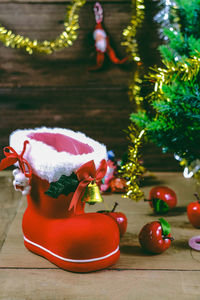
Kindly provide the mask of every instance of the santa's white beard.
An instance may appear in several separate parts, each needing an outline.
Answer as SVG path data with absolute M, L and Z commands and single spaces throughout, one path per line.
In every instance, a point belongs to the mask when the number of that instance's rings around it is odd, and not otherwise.
M 102 52 L 105 52 L 106 51 L 107 45 L 106 39 L 103 38 L 95 42 L 95 45 L 96 49 Z

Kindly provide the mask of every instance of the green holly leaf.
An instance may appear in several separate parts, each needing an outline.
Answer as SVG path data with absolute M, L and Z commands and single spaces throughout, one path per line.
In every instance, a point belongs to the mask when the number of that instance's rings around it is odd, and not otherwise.
M 165 219 L 161 218 L 160 217 L 159 221 L 161 225 L 162 229 L 162 232 L 164 236 L 166 236 L 170 234 L 171 230 L 171 226 L 170 225 Z
M 76 189 L 79 183 L 79 182 L 75 173 L 72 173 L 70 176 L 62 175 L 57 182 L 54 182 L 50 183 L 50 185 L 49 189 L 44 193 L 54 198 L 59 198 L 57 197 L 61 194 L 67 195 L 71 192 L 74 192 Z
M 167 203 L 160 199 L 156 198 L 152 199 L 152 201 L 154 210 L 157 214 L 161 214 L 166 213 L 169 211 L 169 207 Z

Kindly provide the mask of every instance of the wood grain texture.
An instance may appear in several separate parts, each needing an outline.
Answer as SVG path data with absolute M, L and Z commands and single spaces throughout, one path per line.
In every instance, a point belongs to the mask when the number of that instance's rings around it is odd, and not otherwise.
M 200 271 L 200 252 L 191 251 L 188 245 L 189 238 L 199 234 L 199 230 L 192 227 L 187 218 L 186 211 L 186 207 L 193 197 L 193 193 L 195 189 L 193 181 L 184 179 L 181 173 L 156 173 L 155 177 L 150 178 L 150 180 L 143 189 L 146 197 L 148 198 L 149 191 L 153 185 L 163 185 L 171 187 L 177 193 L 178 203 L 177 208 L 167 214 L 164 218 L 171 224 L 172 230 L 172 235 L 175 239 L 170 248 L 161 255 L 150 255 L 143 252 L 139 245 L 138 238 L 139 232 L 143 225 L 159 218 L 159 216 L 154 215 L 148 203 L 142 201 L 138 203 L 126 199 L 122 199 L 120 195 L 113 194 L 104 196 L 104 200 L 110 209 L 116 201 L 119 203 L 119 210 L 125 213 L 128 219 L 128 225 L 127 232 L 121 240 L 120 244 L 121 256 L 119 261 L 113 266 L 108 269 L 115 270 L 134 270 L 138 269 L 143 270 L 193 270 Z M 26 200 L 24 197 L 16 216 L 10 227 L 10 229 L 0 255 L 0 266 L 6 268 L 58 268 L 47 260 L 33 254 L 25 249 L 23 243 L 23 239 L 21 231 L 21 224 L 22 216 L 26 206 Z M 96 204 L 95 207 L 87 207 L 88 212 L 104 209 L 104 204 Z
M 0 125 L 1 146 L 5 146 L 9 143 L 8 136 L 8 123 L 10 133 L 17 128 L 33 128 L 43 126 L 69 128 L 76 131 L 80 131 L 85 133 L 89 136 L 107 145 L 108 149 L 113 147 L 117 149 L 117 153 L 123 153 L 126 149 L 126 139 L 125 134 L 122 130 L 127 128 L 128 125 L 127 110 L 131 111 L 129 103 L 128 96 L 125 91 L 120 89 L 100 90 L 102 91 L 78 89 L 76 91 L 63 89 L 40 89 L 36 88 L 35 90 L 23 89 L 21 92 L 13 90 L 12 99 L 8 90 L 8 97 L 5 92 L 2 96 L 4 99 L 3 103 L 0 103 L 0 118 L 4 120 Z
M 127 149 L 128 144 L 124 131 L 128 126 L 130 113 L 135 110 L 134 104 L 130 104 L 128 98 L 128 87 L 132 74 L 135 70 L 135 65 L 131 63 L 121 66 L 114 65 L 107 59 L 102 70 L 98 72 L 89 72 L 88 68 L 95 64 L 95 52 L 92 34 L 95 24 L 93 9 L 94 1 L 88 1 L 80 11 L 80 30 L 78 30 L 78 37 L 73 46 L 49 56 L 39 55 L 28 55 L 23 52 L 0 45 L 0 115 L 1 119 L 0 130 L 0 147 L 8 145 L 9 133 L 18 128 L 33 128 L 37 126 L 63 127 L 81 131 L 107 145 L 108 149 L 113 149 L 120 158 Z M 1 0 L 0 5 L 0 23 L 15 32 L 38 40 L 53 39 L 63 30 L 63 24 L 67 5 L 70 1 L 49 0 L 45 1 L 39 0 Z M 123 29 L 128 25 L 131 17 L 131 0 L 115 1 L 102 1 L 104 12 L 104 19 L 105 27 L 111 39 L 111 43 L 119 57 L 124 57 L 126 53 L 125 48 L 121 46 Z M 155 12 L 155 3 L 150 0 L 145 0 L 146 8 L 146 15 L 143 27 L 138 33 L 139 49 L 142 59 L 145 68 L 159 61 L 157 49 L 159 42 L 156 33 L 156 27 L 152 20 Z M 153 170 L 179 170 L 178 164 L 170 154 L 163 155 L 159 149 L 152 145 L 145 145 L 142 150 L 145 166 Z
M 9 227 L 13 220 L 16 214 L 21 198 L 17 193 L 13 190 L 12 179 L 10 172 L 1 172 L 0 175 L 0 188 L 1 192 L 0 199 L 0 250 L 5 240 Z
M 145 300 L 149 299 L 160 300 L 160 299 L 169 300 L 176 298 L 178 300 L 199 300 L 200 287 L 199 284 L 200 272 L 186 271 L 188 272 L 179 271 L 175 272 L 171 271 L 143 271 L 139 270 L 135 271 L 101 271 L 90 274 L 79 274 L 67 273 L 60 270 L 12 269 L 14 270 L 0 270 L 0 279 L 1 295 L 2 299 L 25 300 L 25 299 L 32 300 L 84 300 L 108 300 L 112 299 L 121 300 L 138 300 L 142 299 Z
M 142 202 L 136 203 L 126 199 L 122 199 L 120 196 L 115 194 L 104 196 L 104 199 L 110 209 L 115 201 L 119 202 L 119 210 L 125 213 L 128 219 L 128 229 L 120 244 L 121 256 L 117 264 L 109 269 L 87 274 L 77 274 L 61 270 L 43 258 L 30 252 L 24 247 L 21 229 L 21 221 L 24 210 L 26 206 L 26 198 L 22 199 L 17 215 L 11 224 L 7 235 L 6 240 L 0 253 L 0 288 L 1 292 L 0 299 L 6 300 L 8 299 L 23 300 L 21 299 L 41 300 L 45 299 L 50 300 L 54 299 L 58 300 L 71 299 L 69 300 L 91 299 L 106 300 L 115 299 L 119 300 L 162 299 L 169 300 L 175 298 L 179 300 L 198 300 L 200 291 L 200 253 L 190 250 L 188 246 L 188 239 L 193 236 L 199 234 L 198 230 L 193 228 L 188 222 L 186 214 L 186 206 L 190 201 L 195 188 L 192 180 L 187 180 L 183 178 L 182 174 L 176 173 L 156 173 L 155 176 L 147 179 L 144 191 L 147 197 L 151 187 L 155 185 L 168 185 L 176 191 L 178 198 L 178 205 L 175 210 L 165 215 L 165 219 L 170 222 L 175 240 L 172 245 L 167 251 L 160 255 L 149 255 L 143 252 L 139 245 L 137 236 L 141 228 L 145 223 L 153 220 L 157 220 L 157 216 L 153 215 L 151 210 L 147 203 Z M 86 211 L 93 211 L 103 207 L 95 204 L 95 209 L 90 207 Z M 0 184 L 6 180 L 0 176 Z M 3 202 L 0 200 L 0 211 Z M 7 192 L 7 188 L 3 190 Z
M 127 88 L 127 84 L 130 74 L 130 66 L 115 66 L 109 63 L 106 69 L 102 72 L 88 72 L 88 67 L 95 63 L 95 57 L 94 44 L 92 34 L 95 24 L 93 13 L 93 4 L 87 3 L 80 12 L 80 29 L 78 32 L 79 36 L 73 46 L 49 56 L 41 55 L 30 56 L 21 51 L 8 48 L 0 44 L 0 58 L 1 62 L 0 67 L 2 76 L 0 76 L 0 86 L 15 86 L 19 87 L 24 86 L 60 86 L 77 87 L 75 86 L 102 88 L 113 86 L 122 86 Z M 17 4 L 0 4 L 0 20 L 6 27 L 14 30 L 14 32 L 40 40 L 47 39 L 51 40 L 58 36 L 64 28 L 62 23 L 65 17 L 66 5 L 62 4 L 28 4 L 26 3 L 21 5 Z M 127 25 L 130 18 L 130 4 L 126 3 L 114 5 L 107 3 L 105 6 L 105 16 L 106 28 L 112 38 L 113 45 L 120 57 L 126 56 L 125 49 L 120 44 L 122 31 Z
M 0 89 L 0 94 L 3 100 L 0 104 L 0 116 L 1 120 L 0 127 L 0 158 L 3 154 L 2 151 L 3 147 L 7 146 L 9 142 L 9 134 L 17 128 L 33 128 L 43 126 L 69 128 L 76 131 L 80 131 L 106 145 L 108 150 L 113 149 L 117 157 L 121 157 L 127 150 L 127 146 L 128 142 L 125 131 L 130 123 L 127 117 L 131 112 L 132 108 L 129 101 L 127 91 L 120 89 L 106 89 L 102 90 L 90 89 L 69 89 L 61 88 L 58 90 L 55 88 L 21 88 L 19 93 L 19 89 L 5 89 Z M 179 167 L 178 162 L 174 161 L 173 155 L 162 154 L 160 149 L 151 144 L 141 146 L 142 157 L 144 161 L 144 165 L 151 170 L 177 170 Z

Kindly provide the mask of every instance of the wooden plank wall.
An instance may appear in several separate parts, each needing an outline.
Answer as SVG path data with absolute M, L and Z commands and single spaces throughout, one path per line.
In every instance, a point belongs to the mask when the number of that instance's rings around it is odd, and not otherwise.
M 9 133 L 17 128 L 31 128 L 45 125 L 63 127 L 81 131 L 107 145 L 108 149 L 113 149 L 119 157 L 127 148 L 126 134 L 124 132 L 129 123 L 129 115 L 134 110 L 134 106 L 130 104 L 128 97 L 128 86 L 134 66 L 133 64 L 118 66 L 111 64 L 108 59 L 103 69 L 98 72 L 89 72 L 87 68 L 95 63 L 95 53 L 93 43 L 92 34 L 95 24 L 93 12 L 93 6 L 96 1 L 89 0 L 80 11 L 80 25 L 79 36 L 73 46 L 49 56 L 37 55 L 30 56 L 21 51 L 8 48 L 1 44 L 0 45 L 0 147 L 7 145 Z M 0 0 L 0 23 L 16 32 L 39 40 L 48 39 L 54 39 L 62 30 L 67 4 L 71 1 L 53 0 Z M 104 9 L 104 20 L 105 26 L 111 38 L 111 43 L 120 58 L 126 55 L 125 49 L 120 45 L 122 38 L 122 32 L 129 22 L 131 17 L 131 0 L 109 0 L 101 2 Z M 146 0 L 146 19 L 139 36 L 141 53 L 145 65 L 155 63 L 159 59 L 156 50 L 158 43 L 152 18 L 155 7 L 151 0 Z M 177 170 L 178 165 L 170 155 L 162 155 L 160 149 L 148 144 L 143 150 L 145 164 L 153 170 Z

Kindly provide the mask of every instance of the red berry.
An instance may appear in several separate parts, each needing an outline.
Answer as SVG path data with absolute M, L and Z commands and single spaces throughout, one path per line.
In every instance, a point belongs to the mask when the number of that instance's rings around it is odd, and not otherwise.
M 125 192 L 126 186 L 126 180 L 122 178 L 113 178 L 110 182 L 111 193 L 112 192 L 118 193 L 122 193 Z
M 175 192 L 171 189 L 167 187 L 163 186 L 158 186 L 156 187 L 155 187 L 150 190 L 149 199 L 150 200 L 149 203 L 156 213 L 165 213 L 174 208 L 177 204 L 177 198 Z
M 171 244 L 172 238 L 170 233 L 166 234 L 163 233 L 163 230 L 162 223 L 158 221 L 154 221 L 145 225 L 141 230 L 139 234 L 139 241 L 143 249 L 149 252 L 158 254 L 163 252 L 169 248 Z M 163 220 L 169 225 L 163 218 L 159 220 Z
M 194 227 L 199 228 L 200 228 L 200 200 L 198 196 L 198 195 L 195 194 L 197 198 L 197 201 L 196 202 L 192 202 L 188 204 L 187 209 L 187 215 L 190 222 Z
M 119 203 L 115 203 L 114 207 L 113 207 L 112 211 L 108 211 L 104 210 L 100 211 L 97 212 L 102 213 L 106 215 L 107 215 L 115 220 L 118 225 L 120 234 L 120 237 L 122 237 L 125 233 L 127 229 L 127 219 L 126 215 L 121 212 L 115 212 L 115 209 L 118 204 Z
M 127 225 L 127 219 L 125 215 L 121 212 L 110 212 L 106 214 L 108 215 L 114 219 L 117 223 L 119 228 L 120 233 L 120 237 L 121 237 L 126 233 Z

